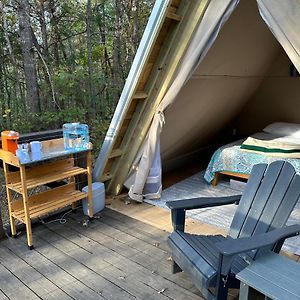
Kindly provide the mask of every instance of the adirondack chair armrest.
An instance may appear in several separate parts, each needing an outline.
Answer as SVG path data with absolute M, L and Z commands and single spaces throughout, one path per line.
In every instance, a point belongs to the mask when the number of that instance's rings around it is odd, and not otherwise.
M 240 202 L 241 195 L 233 195 L 235 196 L 221 197 L 205 197 L 186 199 L 166 202 L 166 205 L 171 209 L 171 213 L 173 228 L 175 230 L 184 231 L 185 223 L 185 211 L 188 210 L 200 208 L 210 207 L 231 204 Z
M 236 254 L 240 254 L 256 249 L 262 248 L 276 243 L 287 238 L 295 236 L 300 234 L 300 224 L 292 225 L 277 229 L 261 234 L 245 238 L 229 239 L 215 244 L 218 249 L 223 256 L 232 256 Z
M 238 238 L 236 239 L 230 238 L 224 241 L 215 244 L 218 249 L 219 249 L 220 253 L 218 272 L 218 282 L 221 282 L 222 280 L 226 280 L 226 277 L 230 270 L 232 262 L 233 262 L 235 255 L 244 253 L 248 252 L 252 250 L 263 248 L 268 246 L 273 245 L 280 241 L 283 242 L 287 238 L 295 236 L 300 234 L 300 224 L 296 224 L 294 225 L 288 226 L 270 231 L 266 233 L 253 236 L 245 238 Z
M 210 207 L 225 205 L 237 203 L 239 203 L 240 199 L 241 199 L 241 195 L 233 195 L 235 196 L 217 197 L 202 197 L 196 198 L 186 199 L 171 201 L 166 202 L 167 207 L 171 209 L 171 210 L 176 209 L 182 209 L 187 210 L 203 208 Z

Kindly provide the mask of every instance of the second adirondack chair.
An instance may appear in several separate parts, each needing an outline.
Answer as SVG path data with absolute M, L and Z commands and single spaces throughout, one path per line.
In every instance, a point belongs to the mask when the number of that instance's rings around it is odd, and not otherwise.
M 185 271 L 206 299 L 227 299 L 228 288 L 239 288 L 239 281 L 235 278 L 236 274 L 242 270 L 258 256 L 271 250 L 278 253 L 283 245 L 285 239 L 300 234 L 300 225 L 284 226 L 299 198 L 300 194 L 300 177 L 289 162 L 277 161 L 269 165 L 261 164 L 254 166 L 242 196 L 235 196 L 216 198 L 199 198 L 166 202 L 167 206 L 171 209 L 172 221 L 174 229 L 168 240 L 171 249 L 173 261 L 173 272 Z M 239 203 L 227 237 L 219 235 L 197 235 L 184 232 L 185 216 L 185 210 L 230 204 Z

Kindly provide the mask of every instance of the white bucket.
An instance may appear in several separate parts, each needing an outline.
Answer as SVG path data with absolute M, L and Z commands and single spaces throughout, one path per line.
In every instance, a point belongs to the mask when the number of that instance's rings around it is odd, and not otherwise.
M 98 182 L 94 182 L 92 185 L 92 197 L 93 209 L 93 213 L 95 214 L 100 211 L 104 209 L 105 205 L 105 188 L 104 183 Z M 82 199 L 83 213 L 86 215 L 88 215 L 88 199 L 84 199 L 83 201 Z M 85 186 L 82 190 L 83 192 L 88 193 L 88 186 Z

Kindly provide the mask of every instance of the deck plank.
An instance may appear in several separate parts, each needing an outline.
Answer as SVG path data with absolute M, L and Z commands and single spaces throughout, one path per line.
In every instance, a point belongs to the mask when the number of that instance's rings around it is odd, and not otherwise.
M 159 274 L 161 270 L 161 266 L 164 265 L 164 276 L 170 276 L 170 262 L 167 261 L 168 255 L 169 254 L 153 245 L 146 243 L 135 238 L 135 243 L 139 243 L 143 244 L 138 247 L 145 252 L 140 251 L 136 254 L 134 256 L 130 256 L 130 260 L 143 266 L 144 267 L 148 267 L 148 271 L 149 270 L 155 274 Z M 126 262 L 126 267 L 131 270 L 136 270 L 133 272 L 138 272 L 144 269 L 142 268 L 138 270 L 136 264 L 132 264 L 131 262 Z M 118 238 L 118 230 L 114 230 L 110 227 L 109 233 L 112 237 Z M 185 283 L 189 290 L 192 286 L 194 292 L 195 290 L 193 286 L 187 278 Z M 125 260 L 121 257 L 119 261 L 115 262 L 118 266 L 119 269 L 122 264 L 122 260 Z M 127 255 L 121 252 L 120 253 L 127 257 Z M 178 279 L 176 283 L 183 280 Z M 89 234 L 89 230 L 86 230 L 86 233 Z M 108 234 L 108 230 L 105 230 L 105 233 Z M 153 265 L 158 268 L 153 269 Z M 153 254 L 148 251 L 153 251 Z M 105 226 L 101 228 L 107 228 Z M 114 249 L 117 251 L 119 249 Z M 177 276 L 175 274 L 174 278 Z M 162 257 L 159 255 L 162 254 Z M 100 221 L 102 222 L 102 218 Z M 165 236 L 166 238 L 166 233 Z M 126 271 L 128 270 L 123 270 Z
M 1 264 L 0 265 L 0 289 L 8 298 L 12 300 L 15 299 L 17 300 L 22 299 L 34 299 L 40 299 L 32 290 L 25 285 L 15 276 L 6 268 Z
M 30 251 L 26 246 L 26 240 L 25 236 L 20 238 L 12 243 L 7 243 L 7 247 L 22 259 L 59 288 L 65 285 L 67 285 L 77 280 L 54 263 L 52 260 L 43 255 L 39 252 L 35 250 Z M 19 241 L 19 247 L 13 246 Z M 37 249 L 41 243 L 38 243 Z M 35 240 L 37 243 L 37 238 Z
M 133 234 L 136 238 L 135 242 L 140 250 L 136 255 L 130 257 L 130 259 L 147 268 L 153 272 L 163 276 L 164 277 L 182 287 L 191 291 L 191 292 L 199 294 L 198 290 L 194 287 L 189 278 L 182 273 L 180 274 L 171 274 L 171 262 L 168 261 L 169 255 L 167 252 L 163 252 L 162 259 L 158 257 L 157 252 L 162 250 L 161 247 L 166 241 L 168 233 L 157 229 L 153 230 L 149 230 L 149 224 L 145 226 L 147 233 L 140 229 L 145 225 L 141 222 L 115 212 L 108 210 L 104 210 L 103 217 L 98 222 L 109 219 L 108 215 L 116 217 L 114 218 L 109 218 L 113 228 L 114 220 L 121 220 L 125 221 L 119 229 L 127 233 Z M 133 220 L 138 231 L 134 228 L 131 229 L 132 225 L 129 220 Z M 77 228 L 76 229 L 82 232 L 86 231 L 88 235 L 90 234 L 89 230 Z M 93 232 L 93 237 L 97 239 L 97 232 Z M 114 238 L 117 232 L 111 232 L 111 234 Z M 148 251 L 155 251 L 150 253 L 153 256 L 149 256 Z M 158 247 L 155 247 L 154 244 L 158 244 Z M 156 236 L 151 233 L 155 232 Z M 139 246 L 139 239 L 141 241 Z M 146 240 L 149 244 L 145 243 Z M 72 224 L 72 220 L 69 224 Z M 99 233 L 103 235 L 103 232 Z
M 57 289 L 48 294 L 43 295 L 42 299 L 45 300 L 58 300 L 56 299 L 63 300 L 71 300 L 75 298 L 73 298 L 60 289 Z
M 128 223 L 130 222 L 129 217 L 125 216 L 123 217 L 127 217 L 121 220 L 114 218 L 112 218 L 110 212 L 109 214 L 107 210 L 103 213 L 104 218 L 99 220 L 105 223 L 114 228 L 121 229 L 126 233 L 129 235 L 133 236 L 148 243 L 153 244 L 159 240 L 161 249 L 168 251 L 169 249 L 166 242 L 166 239 L 168 235 L 166 232 L 161 231 L 157 231 L 155 235 L 151 234 L 146 231 L 140 230 L 139 226 L 133 227 L 134 228 L 128 227 Z
M 105 281 L 105 284 L 101 284 L 104 286 L 108 286 L 110 282 L 113 286 L 111 295 L 105 295 L 107 299 L 122 299 L 120 298 L 114 298 L 118 290 L 123 298 L 126 299 L 131 295 L 139 299 L 169 299 L 161 295 L 155 296 L 156 291 L 143 284 L 139 282 L 128 282 L 124 281 L 122 276 L 115 277 L 111 275 L 110 267 L 98 270 L 100 269 L 96 266 L 92 265 L 89 267 L 85 265 L 85 260 L 84 256 L 79 256 L 76 260 L 67 255 L 73 255 L 74 250 L 72 250 L 71 253 L 63 253 L 59 256 L 52 258 L 54 262 L 64 269 L 78 280 L 83 283 L 87 286 L 91 288 L 95 288 L 94 282 Z M 137 271 L 131 263 L 126 262 L 126 263 L 116 260 L 114 261 L 118 266 L 117 270 L 121 270 L 130 273 Z M 104 257 L 98 256 L 99 261 Z M 91 274 L 87 275 L 87 270 L 89 270 Z M 108 260 L 110 258 L 105 257 L 103 258 Z M 91 277 L 94 280 L 90 281 Z M 125 279 L 127 275 L 126 274 L 124 277 Z M 99 291 L 103 293 L 105 291 Z M 123 291 L 119 290 L 122 289 Z
M 118 223 L 114 220 L 109 217 L 105 216 L 99 220 L 94 221 L 100 224 L 102 230 L 97 231 L 96 235 L 100 235 L 103 234 L 112 239 L 116 240 L 121 243 L 124 243 L 132 248 L 136 249 L 136 252 L 144 251 L 149 251 L 149 254 L 156 258 L 157 258 L 158 254 L 162 259 L 168 255 L 168 249 L 166 241 L 168 234 L 160 230 L 159 235 L 153 236 L 150 234 L 137 229 L 140 228 L 143 223 L 137 224 L 137 228 L 128 228 L 126 223 Z M 153 251 L 156 254 L 152 254 Z
M 41 297 L 54 291 L 57 290 L 58 287 L 36 270 L 35 268 L 28 264 L 22 259 L 15 254 L 7 248 L 0 248 L 0 263 L 16 277 L 25 285 L 35 293 L 36 295 Z
M 83 226 L 82 221 L 85 217 L 79 212 L 67 216 L 68 220 L 66 224 L 53 223 L 37 225 L 33 230 L 35 245 L 35 249 L 31 251 L 26 248 L 26 235 L 21 235 L 17 240 L 11 239 L 3 242 L 4 250 L 0 249 L 0 263 L 8 258 L 13 264 L 7 263 L 4 267 L 10 267 L 14 281 L 19 280 L 20 289 L 27 289 L 35 296 L 44 299 L 100 299 L 113 300 L 122 299 L 126 300 L 137 299 L 160 299 L 164 300 L 177 299 L 202 299 L 192 283 L 184 274 L 171 274 L 171 263 L 166 242 L 168 233 L 113 211 L 106 209 L 102 214 L 87 226 Z M 5 298 L 6 291 L 2 290 Z M 18 265 L 23 267 L 17 270 Z M 13 275 L 19 276 L 20 280 Z M 32 279 L 29 274 L 33 274 Z M 42 288 L 38 289 L 41 284 Z
M 89 299 L 102 299 L 102 294 L 107 299 L 132 299 L 132 297 L 128 297 L 128 293 L 124 291 L 117 286 L 106 280 L 102 277 L 97 275 L 88 268 L 78 262 L 54 247 L 52 245 L 38 238 L 38 248 L 32 252 L 36 252 L 43 245 L 52 250 L 47 252 L 50 253 L 51 261 L 51 267 L 47 266 L 45 276 L 51 276 L 51 279 L 62 280 L 60 286 L 64 292 L 72 297 L 77 297 L 77 293 L 82 293 Z M 37 263 L 45 266 L 45 260 L 42 264 L 43 257 L 47 260 L 47 253 L 46 257 L 42 256 L 38 259 Z M 77 283 L 74 287 L 76 292 L 71 292 L 67 287 L 75 283 Z M 59 255 L 52 256 L 53 250 L 53 248 L 59 252 Z M 49 274 L 57 274 L 54 278 Z M 30 257 L 26 254 L 26 258 L 30 260 Z M 50 295 L 45 295 L 46 299 Z M 38 254 L 34 253 L 34 257 Z M 67 281 L 63 281 L 64 277 Z M 102 286 L 103 290 L 99 290 Z M 97 261 L 100 261 L 99 256 Z M 93 298 L 97 296 L 97 298 Z
M 74 299 L 79 300 L 90 300 L 101 299 L 105 300 L 105 298 L 101 296 L 101 294 L 94 291 L 90 288 L 85 285 L 79 281 L 75 281 L 63 287 L 63 290 Z
M 0 289 L 0 300 L 9 300 L 9 299 Z

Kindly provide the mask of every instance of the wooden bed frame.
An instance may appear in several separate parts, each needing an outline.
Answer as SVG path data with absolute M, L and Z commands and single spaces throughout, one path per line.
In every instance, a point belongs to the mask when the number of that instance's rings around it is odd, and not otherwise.
M 221 171 L 223 172 L 217 172 L 216 171 L 215 176 L 211 183 L 213 187 L 217 185 L 221 175 L 225 175 L 228 176 L 242 179 L 246 179 L 246 180 L 248 179 L 250 175 L 246 174 L 239 173 L 233 172 Z

